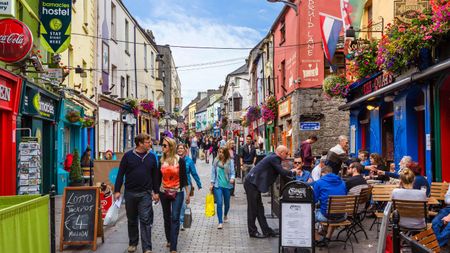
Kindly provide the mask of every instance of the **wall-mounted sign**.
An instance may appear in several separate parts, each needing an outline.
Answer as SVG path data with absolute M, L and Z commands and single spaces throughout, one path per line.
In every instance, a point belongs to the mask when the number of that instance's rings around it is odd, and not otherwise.
M 66 50 L 70 44 L 71 26 L 71 17 L 72 7 L 71 9 L 72 1 L 70 0 L 41 0 L 40 2 L 39 13 L 41 22 L 40 25 L 41 43 L 48 52 L 55 53 L 60 53 Z
M 364 83 L 358 84 L 357 87 L 351 90 L 349 99 L 352 100 L 361 96 L 366 95 L 378 90 L 391 84 L 395 81 L 395 79 L 393 75 L 389 73 L 385 72 L 381 73 L 380 71 L 380 73 L 367 80 L 364 81 Z
M 416 18 L 422 11 L 423 10 L 429 8 L 429 0 L 395 0 L 394 3 L 394 15 L 395 19 L 396 19 L 403 23 L 409 24 L 413 18 Z
M 16 0 L 0 0 L 0 16 L 15 16 L 15 12 Z
M 11 98 L 11 88 L 4 86 L 0 84 L 0 100 L 3 100 L 9 102 Z
M 290 114 L 291 112 L 291 100 L 289 97 L 288 99 L 280 103 L 278 107 L 279 113 L 279 117 L 282 117 Z
M 303 131 L 309 131 L 320 130 L 320 122 L 300 122 L 300 130 Z
M 10 18 L 0 20 L 0 61 L 3 61 L 7 63 L 13 63 L 18 62 L 22 60 L 27 57 L 31 50 L 33 45 L 33 38 L 32 34 L 30 30 L 25 24 L 18 20 Z
M 34 115 L 38 115 L 47 118 L 51 119 L 55 119 L 56 105 L 55 100 L 39 92 L 39 90 L 29 87 L 27 87 L 27 92 L 24 99 L 24 111 L 29 114 Z

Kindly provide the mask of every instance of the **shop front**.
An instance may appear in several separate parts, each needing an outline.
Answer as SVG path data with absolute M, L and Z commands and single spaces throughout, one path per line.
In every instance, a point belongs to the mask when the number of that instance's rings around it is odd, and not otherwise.
M 62 99 L 60 105 L 60 113 L 58 125 L 57 138 L 57 166 L 58 170 L 63 170 L 65 161 L 67 156 L 77 150 L 80 155 L 80 159 L 84 150 L 82 146 L 82 124 L 80 119 L 84 117 L 84 109 L 67 99 Z
M 289 151 L 291 158 L 294 154 L 293 131 L 292 126 L 291 101 L 291 96 L 288 96 L 285 100 L 279 103 L 278 110 L 278 128 L 275 135 L 277 136 L 279 145 L 283 145 L 287 147 Z
M 103 95 L 100 95 L 98 117 L 99 120 L 98 125 L 97 135 L 98 141 L 98 153 L 103 153 L 109 150 L 113 152 L 122 152 L 123 142 L 124 141 L 121 115 L 123 104 Z
M 56 174 L 56 155 L 57 150 L 55 145 L 56 135 L 56 123 L 58 112 L 60 97 L 50 92 L 39 87 L 28 81 L 24 80 L 21 104 L 21 110 L 17 126 L 23 129 L 29 129 L 30 132 L 23 131 L 17 134 L 17 140 L 21 147 L 27 143 L 34 142 L 38 143 L 40 166 L 35 168 L 37 173 L 31 173 L 33 167 L 25 168 L 26 163 L 19 162 L 18 176 L 19 180 L 17 189 L 19 194 L 25 194 L 33 192 L 37 189 L 41 193 L 48 194 L 52 184 L 57 185 Z M 19 154 L 21 158 L 23 151 L 19 146 Z M 23 173 L 22 169 L 28 169 L 28 173 Z M 28 180 L 21 180 L 22 177 Z M 35 186 L 33 182 L 36 182 Z
M 352 84 L 348 103 L 339 109 L 350 109 L 350 153 L 353 157 L 357 156 L 358 150 L 365 150 L 371 153 L 378 153 L 388 162 L 398 164 L 403 156 L 410 156 L 425 170 L 421 172 L 426 175 L 431 182 L 433 178 L 431 140 L 432 129 L 431 86 L 431 79 L 427 79 L 423 82 L 407 82 L 410 77 L 398 77 L 396 82 L 391 74 L 381 72 L 373 75 L 368 79 Z
M 22 85 L 22 80 L 20 77 L 0 68 L 0 149 L 0 196 L 9 195 L 16 195 L 16 175 L 17 177 L 16 166 L 17 161 L 16 158 L 16 138 L 17 116 L 19 109 L 19 102 Z

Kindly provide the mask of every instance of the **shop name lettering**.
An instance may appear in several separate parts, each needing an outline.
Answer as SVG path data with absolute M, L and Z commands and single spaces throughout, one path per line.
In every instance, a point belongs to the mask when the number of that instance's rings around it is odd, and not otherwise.
M 4 100 L 9 102 L 10 101 L 11 93 L 11 89 L 2 85 L 0 85 L 0 100 Z
M 308 20 L 307 25 L 308 23 L 308 29 L 310 29 L 314 28 L 314 25 L 313 18 L 315 18 L 315 1 L 313 0 L 309 0 L 308 3 Z M 310 32 L 312 31 L 308 31 L 307 50 L 308 57 L 309 56 L 313 56 L 314 50 L 314 43 L 315 45 L 314 39 L 314 35 Z
M 54 106 L 50 103 L 45 102 L 41 101 L 39 103 L 40 108 L 39 108 L 41 112 L 52 114 L 54 114 Z
M 363 90 L 363 94 L 366 95 L 382 88 L 389 85 L 389 84 L 393 83 L 394 79 L 393 75 L 389 74 L 383 74 L 375 78 L 364 84 L 362 90 Z
M 70 15 L 70 8 L 69 10 L 70 5 L 69 4 L 59 3 L 49 3 L 43 2 L 42 5 L 42 13 L 46 15 L 59 15 L 66 16 Z M 53 8 L 58 8 L 56 9 L 51 9 Z M 45 7 L 49 7 L 50 8 L 45 8 Z
M 0 42 L 1 44 L 5 44 L 22 45 L 24 42 L 24 35 L 22 34 L 16 33 L 12 33 L 10 34 L 6 34 L 0 35 Z

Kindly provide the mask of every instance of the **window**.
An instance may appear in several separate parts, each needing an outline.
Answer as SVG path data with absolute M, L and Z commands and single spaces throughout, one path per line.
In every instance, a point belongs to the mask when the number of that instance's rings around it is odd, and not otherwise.
M 129 98 L 130 96 L 130 85 L 129 87 L 130 83 L 130 77 L 128 74 L 126 77 L 126 97 Z
M 373 20 L 373 14 L 372 5 L 371 0 L 366 7 L 367 19 L 367 25 L 368 29 L 366 30 L 370 31 L 367 33 L 367 37 L 369 40 L 372 39 L 372 32 L 369 32 L 372 30 Z
M 113 87 L 117 85 L 118 84 L 117 81 L 118 81 L 117 78 L 117 66 L 113 65 L 111 65 L 111 73 L 112 71 L 111 80 L 111 87 Z
M 112 2 L 111 4 L 111 38 L 115 40 L 116 38 L 116 7 Z
M 332 61 L 332 65 L 336 67 L 337 67 L 337 74 L 344 74 L 345 76 L 345 56 L 343 52 L 341 51 L 337 51 L 334 56 Z M 331 74 L 329 61 L 325 59 L 324 63 L 325 63 L 324 71 L 325 73 L 325 77 Z
M 125 98 L 126 93 L 125 88 L 126 87 L 125 84 L 125 79 L 122 75 L 121 78 L 121 89 L 120 87 L 121 93 L 121 97 L 124 98 Z
M 144 98 L 148 99 L 149 97 L 149 90 L 147 85 L 145 85 L 145 93 Z
M 154 75 L 155 67 L 154 69 L 155 63 L 154 65 L 155 61 L 155 55 L 153 51 L 151 53 L 151 74 L 152 78 Z
M 82 88 L 81 88 L 82 90 L 87 89 L 87 76 L 86 77 L 82 77 Z M 86 74 L 88 73 L 86 73 L 87 71 L 87 64 L 83 59 L 82 62 L 82 67 L 85 75 Z
M 128 20 L 125 20 L 125 51 L 128 55 L 129 53 L 129 24 Z
M 152 91 L 152 101 L 156 102 L 155 101 L 155 93 L 156 92 Z
M 234 98 L 233 101 L 234 112 L 238 112 L 242 110 L 242 97 L 238 97 L 240 98 Z
M 69 46 L 68 55 L 68 60 L 69 66 L 74 66 L 74 60 L 73 49 L 72 45 Z M 69 85 L 74 85 L 74 74 L 71 70 L 72 73 L 69 74 Z
M 280 36 L 280 45 L 284 43 L 286 39 L 285 21 L 283 20 L 281 20 Z
M 287 92 L 286 87 L 286 73 L 285 66 L 285 62 L 284 59 L 281 63 L 280 69 L 281 79 L 281 89 L 282 95 L 283 97 L 286 93 Z
M 144 70 L 147 71 L 148 71 L 148 67 L 147 54 L 147 46 L 144 42 Z

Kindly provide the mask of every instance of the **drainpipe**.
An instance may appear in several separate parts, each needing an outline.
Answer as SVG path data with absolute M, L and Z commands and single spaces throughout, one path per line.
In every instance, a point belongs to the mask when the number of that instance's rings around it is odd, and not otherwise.
M 134 67 L 135 83 L 135 94 L 136 100 L 138 97 L 138 89 L 137 72 L 137 63 L 136 46 L 136 25 L 134 25 Z

